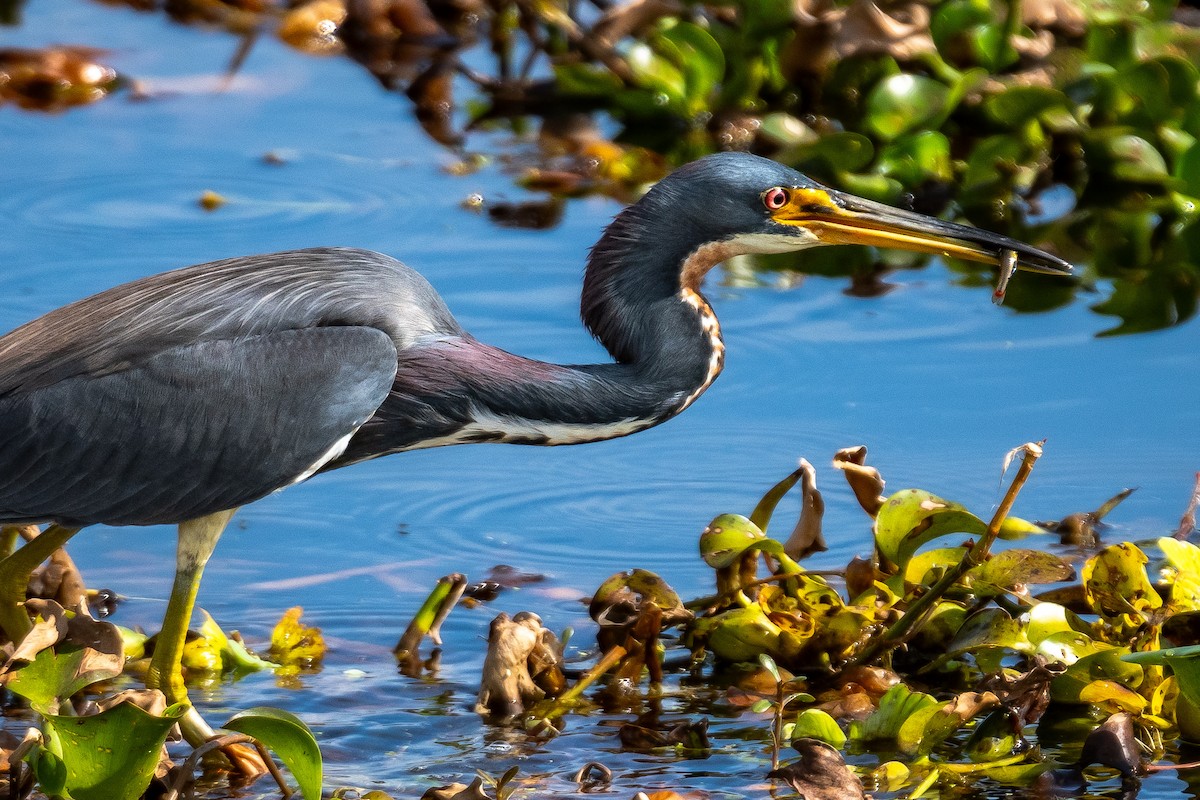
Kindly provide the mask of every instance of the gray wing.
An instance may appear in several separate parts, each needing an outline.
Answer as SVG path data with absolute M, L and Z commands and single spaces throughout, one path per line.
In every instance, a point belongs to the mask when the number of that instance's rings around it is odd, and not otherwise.
M 288 331 L 238 339 L 208 341 L 164 350 L 128 369 L 98 376 L 80 375 L 45 387 L 0 398 L 0 521 L 54 521 L 73 526 L 101 523 L 121 525 L 177 522 L 245 504 L 310 474 L 363 424 L 386 397 L 395 374 L 396 348 L 388 336 L 378 329 L 345 326 Z
M 437 294 L 420 275 L 386 255 L 332 247 L 237 258 L 184 268 L 120 286 L 56 310 L 0 338 L 0 521 L 53 520 L 71 524 L 142 524 L 174 522 L 246 503 L 301 477 L 379 407 L 396 373 L 397 353 L 418 343 L 463 333 Z
M 457 336 L 463 333 L 440 297 L 420 274 L 390 257 L 369 251 L 347 248 L 322 248 L 234 258 L 170 271 L 119 286 L 49 313 L 0 338 L 0 396 L 44 387 L 78 374 L 97 375 L 120 371 L 166 349 L 203 341 L 259 335 L 285 330 L 333 326 L 366 326 L 384 331 L 401 351 L 428 337 Z

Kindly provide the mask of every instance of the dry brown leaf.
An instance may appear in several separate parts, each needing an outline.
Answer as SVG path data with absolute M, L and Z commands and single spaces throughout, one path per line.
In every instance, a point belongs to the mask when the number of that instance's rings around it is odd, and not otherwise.
M 1104 723 L 1089 734 L 1084 742 L 1078 767 L 1083 768 L 1093 764 L 1100 764 L 1118 770 L 1125 776 L 1142 775 L 1145 771 L 1131 716 L 1123 711 L 1110 716 Z
M 790 785 L 807 800 L 862 800 L 866 797 L 861 780 L 846 764 L 840 752 L 828 744 L 812 738 L 801 738 L 791 744 L 800 754 L 800 758 L 768 773 L 768 777 L 780 779 Z
M 505 717 L 515 716 L 523 712 L 527 705 L 543 698 L 545 693 L 534 682 L 529 669 L 529 658 L 542 641 L 544 628 L 538 615 L 528 612 L 521 612 L 511 618 L 503 612 L 493 620 L 489 632 L 487 653 L 484 662 L 476 711 L 482 714 L 489 713 Z
M 39 653 L 56 645 L 66 637 L 68 629 L 68 622 L 64 609 L 58 603 L 48 600 L 30 600 L 25 606 L 37 616 L 32 628 L 19 643 L 1 672 L 6 673 L 12 665 L 18 662 L 31 662 Z
M 812 553 L 829 549 L 822 535 L 822 519 L 825 506 L 822 495 L 816 488 L 815 468 L 806 460 L 801 458 L 799 466 L 801 471 L 802 508 L 800 517 L 794 529 L 784 545 L 784 551 L 793 558 L 798 560 Z
M 422 800 L 491 800 L 482 787 L 482 779 L 477 777 L 469 786 L 464 784 L 456 783 L 441 787 L 430 788 L 422 796 Z
M 104 51 L 83 47 L 64 46 L 40 50 L 19 48 L 0 48 L 0 101 L 11 101 L 27 109 L 55 111 L 96 101 L 106 96 L 116 83 L 117 73 L 112 69 L 95 61 Z
M 338 53 L 344 48 L 335 34 L 337 29 L 344 21 L 347 15 L 344 0 L 312 0 L 312 1 L 288 10 L 280 21 L 277 32 L 280 39 L 292 46 L 305 52 L 318 55 Z
M 885 482 L 878 470 L 866 465 L 867 446 L 858 446 L 839 450 L 834 457 L 833 466 L 843 472 L 856 498 L 866 513 L 874 518 L 885 501 L 883 494 Z

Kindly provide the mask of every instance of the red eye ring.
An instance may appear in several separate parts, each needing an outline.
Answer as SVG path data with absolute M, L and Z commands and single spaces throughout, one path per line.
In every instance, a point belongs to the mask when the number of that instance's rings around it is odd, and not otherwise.
M 774 211 L 783 208 L 790 200 L 790 194 L 787 189 L 780 187 L 774 187 L 765 191 L 762 195 L 762 200 L 765 207 L 769 210 Z

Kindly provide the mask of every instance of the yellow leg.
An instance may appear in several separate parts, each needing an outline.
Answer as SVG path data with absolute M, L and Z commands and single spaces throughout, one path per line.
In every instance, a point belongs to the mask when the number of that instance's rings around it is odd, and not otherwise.
M 52 525 L 0 562 L 0 627 L 12 642 L 19 642 L 33 627 L 23 607 L 30 576 L 35 569 L 68 541 L 79 530 Z
M 168 704 L 187 702 L 188 698 L 181 667 L 182 654 L 203 570 L 234 510 L 229 510 L 181 523 L 179 527 L 175 576 L 161 630 L 157 637 L 154 652 L 146 679 L 146 686 L 164 691 Z M 190 742 L 196 745 L 202 742 Z
M 189 702 L 182 672 L 181 659 L 203 571 L 223 531 L 237 509 L 232 509 L 179 524 L 176 572 L 167 608 L 146 678 L 146 687 L 163 691 L 169 704 Z M 254 749 L 241 745 L 231 745 L 221 749 L 236 771 L 249 780 L 267 773 L 267 767 Z M 195 748 L 214 736 L 214 731 L 194 708 L 189 709 L 179 725 L 184 738 Z

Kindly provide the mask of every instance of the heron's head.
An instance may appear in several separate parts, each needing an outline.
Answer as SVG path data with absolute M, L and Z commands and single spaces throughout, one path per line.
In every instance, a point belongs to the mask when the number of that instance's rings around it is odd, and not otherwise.
M 726 243 L 729 254 L 789 252 L 819 245 L 855 244 L 907 250 L 1000 265 L 1006 251 L 1016 251 L 1016 268 L 1039 273 L 1069 274 L 1070 264 L 1037 248 L 985 230 L 949 222 L 867 200 L 823 186 L 800 173 L 768 159 L 742 153 L 720 153 L 686 165 L 660 182 L 644 199 L 668 225 L 673 225 L 682 237 L 713 244 Z
M 719 153 L 688 164 L 661 180 L 642 199 L 619 214 L 592 250 L 585 278 L 581 309 L 585 323 L 618 360 L 632 360 L 650 337 L 645 328 L 656 315 L 646 307 L 653 302 L 671 303 L 687 292 L 695 293 L 707 270 L 731 256 L 750 253 L 780 253 L 833 244 L 858 244 L 915 251 L 999 265 L 1016 253 L 1015 268 L 1051 274 L 1070 274 L 1070 264 L 1051 254 L 999 234 L 887 206 L 828 188 L 774 161 L 743 153 Z

